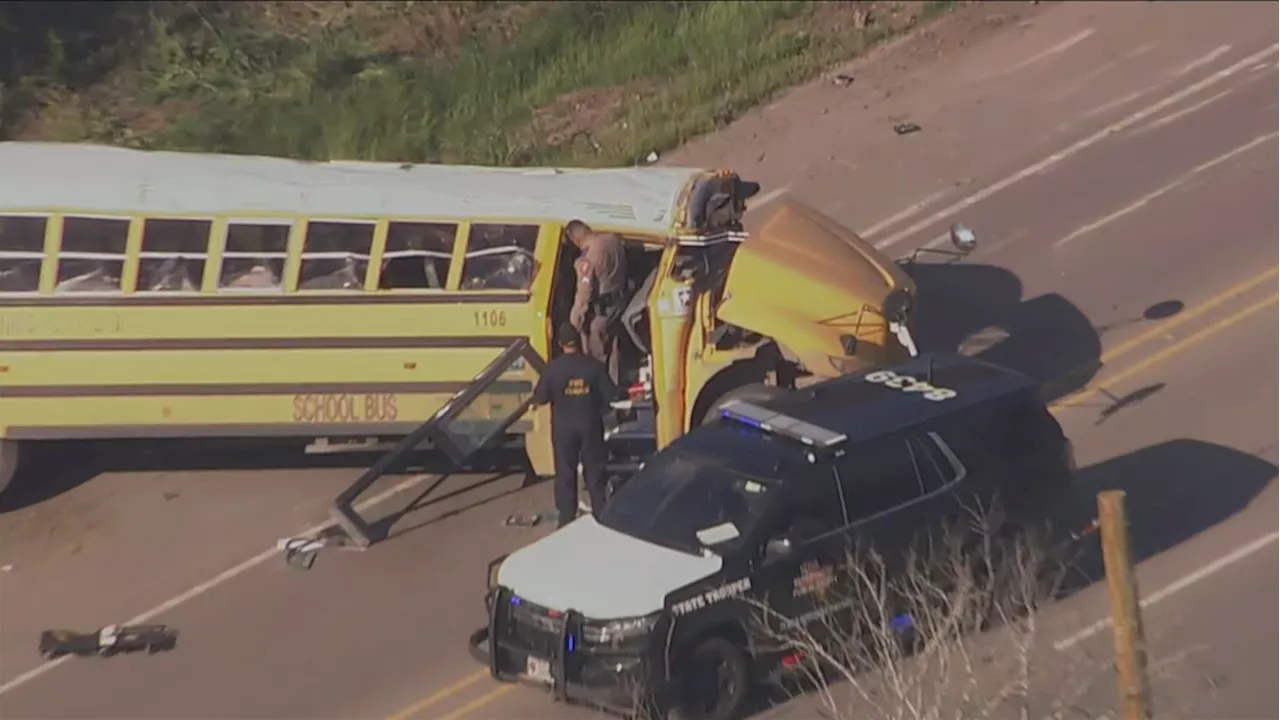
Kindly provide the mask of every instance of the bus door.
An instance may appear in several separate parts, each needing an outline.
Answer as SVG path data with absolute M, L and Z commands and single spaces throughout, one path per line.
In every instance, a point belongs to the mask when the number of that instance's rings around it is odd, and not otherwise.
M 693 332 L 700 326 L 706 331 L 710 330 L 714 305 L 707 296 L 720 285 L 736 247 L 745 237 L 744 233 L 728 232 L 713 235 L 681 237 L 668 249 L 649 300 L 654 363 L 654 394 L 659 407 L 656 428 L 657 448 L 662 448 L 683 434 L 693 398 L 690 392 L 687 361 L 691 342 L 701 349 L 705 338 L 692 338 Z
M 385 537 L 386 528 L 373 526 L 360 516 L 354 505 L 355 500 L 385 474 L 398 470 L 406 457 L 425 441 L 444 452 L 458 470 L 473 466 L 483 450 L 493 446 L 528 409 L 537 379 L 545 368 L 544 360 L 533 348 L 528 339 L 519 338 L 505 349 L 465 387 L 456 393 L 430 418 L 401 441 L 334 500 L 330 514 L 333 524 L 344 533 L 349 544 L 363 549 Z M 521 380 L 510 379 L 509 373 L 530 369 Z

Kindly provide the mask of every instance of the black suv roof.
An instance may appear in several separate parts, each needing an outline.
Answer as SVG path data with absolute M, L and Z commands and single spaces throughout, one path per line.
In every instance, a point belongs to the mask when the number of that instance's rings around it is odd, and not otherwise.
M 996 399 L 1037 391 L 1038 385 L 1032 378 L 1011 369 L 961 355 L 922 355 L 902 364 L 860 372 L 821 382 L 803 390 L 757 404 L 762 407 L 847 436 L 849 443 L 859 443 L 923 422 Z M 902 376 L 910 376 L 934 386 L 955 391 L 955 397 L 940 401 L 929 400 L 916 392 L 907 392 L 865 379 L 870 374 L 886 371 Z

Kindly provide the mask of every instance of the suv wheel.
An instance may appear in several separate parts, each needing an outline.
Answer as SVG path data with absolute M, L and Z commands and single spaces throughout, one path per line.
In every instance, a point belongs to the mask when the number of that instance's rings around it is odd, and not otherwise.
M 750 691 L 750 678 L 748 662 L 744 652 L 734 644 L 722 638 L 711 638 L 700 643 L 682 664 L 679 675 L 680 681 L 679 691 L 673 711 L 669 716 L 670 720 L 736 720 L 744 716 Z

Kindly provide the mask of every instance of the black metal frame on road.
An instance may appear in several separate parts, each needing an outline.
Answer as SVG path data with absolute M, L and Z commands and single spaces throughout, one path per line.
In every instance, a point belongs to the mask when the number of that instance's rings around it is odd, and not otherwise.
M 529 397 L 509 417 L 493 425 L 488 434 L 468 448 L 461 446 L 446 429 L 447 425 L 467 409 L 476 398 L 508 371 L 518 359 L 522 359 L 540 375 L 545 368 L 545 362 L 526 338 L 519 338 L 511 343 L 463 389 L 456 393 L 430 418 L 403 439 L 334 500 L 330 513 L 331 519 L 342 530 L 353 545 L 364 548 L 382 539 L 372 526 L 361 517 L 354 507 L 355 500 L 427 439 L 445 453 L 457 469 L 465 469 L 469 460 L 500 436 L 527 411 L 532 399 L 532 386 Z

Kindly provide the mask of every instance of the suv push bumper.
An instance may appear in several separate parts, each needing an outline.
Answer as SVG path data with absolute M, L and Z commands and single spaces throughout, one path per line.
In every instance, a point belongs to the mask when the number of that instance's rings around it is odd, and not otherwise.
M 641 708 L 640 698 L 653 695 L 645 686 L 646 664 L 640 654 L 611 653 L 603 654 L 579 647 L 583 617 L 572 610 L 559 616 L 556 637 L 548 635 L 550 642 L 536 649 L 515 631 L 511 610 L 512 593 L 505 588 L 497 587 L 489 594 L 489 624 L 470 633 L 468 651 L 473 660 L 488 668 L 491 677 L 500 682 L 518 683 L 546 690 L 557 700 L 586 704 L 628 715 L 636 714 Z M 531 668 L 536 664 L 545 664 L 547 673 L 532 673 Z

